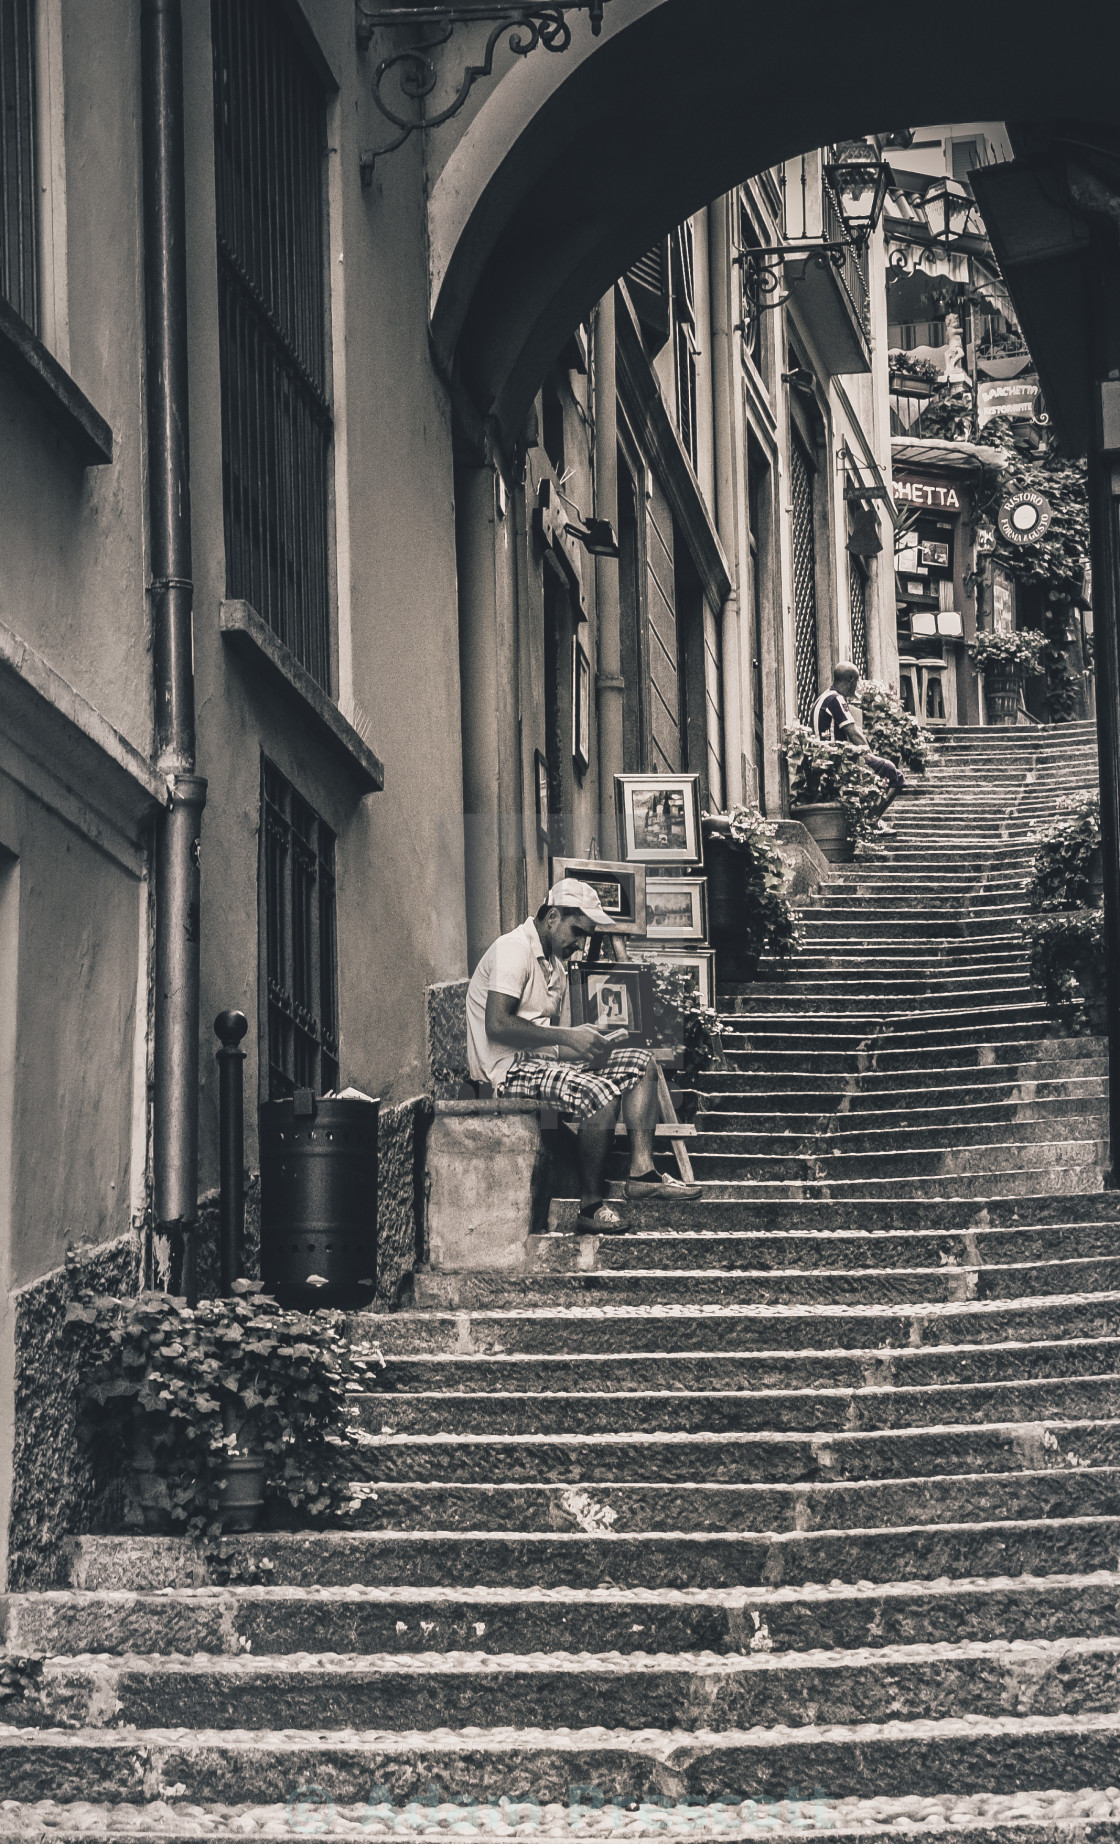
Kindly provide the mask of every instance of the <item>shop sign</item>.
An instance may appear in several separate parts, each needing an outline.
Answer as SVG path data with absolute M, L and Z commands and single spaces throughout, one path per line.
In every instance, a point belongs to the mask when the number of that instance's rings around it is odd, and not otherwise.
M 896 503 L 928 508 L 959 511 L 961 503 L 956 488 L 944 483 L 922 481 L 909 476 L 894 476 L 893 490 Z
M 1045 496 L 1033 489 L 1023 489 L 1004 500 L 999 509 L 997 521 L 1001 535 L 1009 542 L 1016 545 L 1024 545 L 1041 539 L 1049 528 L 1052 518 L 1052 508 Z
M 984 521 L 977 529 L 976 536 L 976 550 L 982 554 L 991 554 L 995 549 L 997 540 L 994 528 Z
M 1014 420 L 1041 421 L 1043 417 L 1038 377 L 1029 373 L 1013 379 L 979 379 L 977 387 L 977 416 L 980 429 L 997 416 L 1005 416 Z

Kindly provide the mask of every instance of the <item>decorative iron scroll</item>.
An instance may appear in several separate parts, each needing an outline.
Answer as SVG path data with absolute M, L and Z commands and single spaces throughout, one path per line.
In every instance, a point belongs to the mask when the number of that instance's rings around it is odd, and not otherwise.
M 748 247 L 735 259 L 742 269 L 742 301 L 743 319 L 737 327 L 748 345 L 752 344 L 762 312 L 782 306 L 789 300 L 792 289 L 782 292 L 785 261 L 809 259 L 824 269 L 830 264 L 842 270 L 847 252 L 843 244 L 828 242 L 815 242 L 766 247 Z
M 373 75 L 372 92 L 376 108 L 400 132 L 379 148 L 362 150 L 361 163 L 363 184 L 369 185 L 376 159 L 399 148 L 417 130 L 445 123 L 463 107 L 476 81 L 492 76 L 494 56 L 504 34 L 509 33 L 509 50 L 524 58 L 540 47 L 555 54 L 569 49 L 573 33 L 566 15 L 574 11 L 587 11 L 593 35 L 601 34 L 605 0 L 558 0 L 549 4 L 492 4 L 487 0 L 449 5 L 378 5 L 375 0 L 357 0 L 357 33 L 359 44 L 367 48 L 376 29 L 404 26 L 422 36 L 380 60 Z M 444 107 L 428 112 L 424 104 L 436 89 L 439 73 L 434 54 L 451 40 L 455 26 L 493 22 L 481 62 L 466 66 L 459 87 Z

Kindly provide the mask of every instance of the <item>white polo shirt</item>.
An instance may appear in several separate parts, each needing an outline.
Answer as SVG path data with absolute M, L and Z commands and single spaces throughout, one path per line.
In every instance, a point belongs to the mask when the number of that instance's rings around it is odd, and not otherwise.
M 489 992 L 501 993 L 517 999 L 517 1018 L 546 1027 L 558 1022 L 565 1013 L 568 993 L 567 974 L 560 960 L 546 956 L 533 918 L 520 927 L 498 938 L 483 955 L 470 981 L 466 1001 L 466 1017 L 469 1067 L 472 1080 L 489 1082 L 496 1091 L 502 1085 L 518 1051 L 489 1039 L 485 1025 L 486 1002 Z M 557 1049 L 547 1047 L 532 1051 L 534 1056 L 555 1057 Z

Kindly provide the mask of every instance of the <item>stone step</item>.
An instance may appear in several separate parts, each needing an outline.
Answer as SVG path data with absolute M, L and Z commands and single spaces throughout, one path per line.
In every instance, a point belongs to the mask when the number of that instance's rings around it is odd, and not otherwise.
M 796 1009 L 794 995 L 785 1009 L 752 1009 L 734 1013 L 726 1022 L 731 1038 L 788 1035 L 800 1039 L 820 1032 L 827 1039 L 876 1035 L 889 1038 L 910 1037 L 919 1042 L 929 1037 L 936 1042 L 947 1032 L 1027 1029 L 1053 1023 L 1052 1015 L 1042 1001 L 1022 1000 L 1017 1002 L 983 1004 L 973 995 L 963 997 L 955 1008 L 937 1000 L 927 1009 L 912 1005 L 894 1012 L 884 1008 L 873 1010 L 864 1004 L 847 1008 L 828 1003 L 825 1009 Z
M 1010 1642 L 1000 1639 L 879 1646 L 871 1671 L 863 1651 L 639 1654 L 616 1658 L 602 1651 L 524 1655 L 467 1652 L 303 1657 L 227 1657 L 196 1660 L 51 1660 L 42 1679 L 43 1727 L 73 1724 L 90 1734 L 121 1724 L 147 1730 L 188 1726 L 212 1730 L 220 1724 L 242 1731 L 349 1730 L 433 1731 L 454 1726 L 498 1730 L 515 1721 L 520 1728 L 730 1731 L 769 1727 L 975 1719 L 1016 1716 L 1076 1718 L 1113 1710 L 1120 1693 L 1120 1634 Z
M 582 1477 L 587 1456 L 580 1453 L 576 1475 L 566 1481 L 475 1483 L 441 1477 L 398 1483 L 379 1479 L 354 1515 L 359 1528 L 392 1531 L 546 1532 L 566 1529 L 671 1532 L 761 1532 L 846 1530 L 876 1532 L 889 1527 L 1116 1515 L 1120 1508 L 1120 1469 L 1109 1465 L 921 1477 L 893 1477 L 826 1483 L 697 1483 L 687 1480 L 617 1482 Z M 714 1436 L 717 1448 L 734 1437 Z M 687 1447 L 703 1437 L 681 1437 Z
M 427 1588 L 303 1588 L 247 1587 L 144 1592 L 65 1590 L 9 1596 L 7 1638 L 11 1647 L 56 1658 L 76 1654 L 232 1655 L 313 1654 L 616 1652 L 782 1653 L 976 1641 L 997 1635 L 1027 1641 L 1115 1634 L 1120 1575 L 1103 1570 L 1081 1575 L 795 1589 L 743 1588 L 694 1590 Z
M 532 1306 L 692 1305 L 909 1304 L 971 1300 L 1012 1300 L 1102 1289 L 1120 1290 L 1120 1254 L 1114 1258 L 1072 1259 L 1002 1265 L 905 1268 L 900 1266 L 796 1267 L 789 1269 L 769 1265 L 756 1269 L 633 1267 L 594 1270 L 540 1271 L 512 1279 L 498 1275 L 445 1275 L 421 1270 L 415 1275 L 411 1303 L 415 1310 L 517 1310 Z
M 1120 1258 L 1116 1224 L 1092 1220 L 1054 1224 L 926 1228 L 866 1232 L 858 1229 L 770 1227 L 764 1223 L 748 1229 L 712 1228 L 668 1232 L 646 1227 L 644 1215 L 639 1229 L 625 1236 L 551 1233 L 530 1239 L 528 1273 L 643 1270 L 796 1270 L 920 1269 L 1010 1267 L 1066 1260 L 1100 1263 Z M 693 1206 L 690 1219 L 703 1207 Z
M 736 1021 L 772 1017 L 798 1019 L 807 1015 L 828 1018 L 845 1024 L 866 1019 L 890 1024 L 919 1015 L 944 1013 L 969 1019 L 995 1011 L 996 1016 L 1035 1017 L 1038 1003 L 1029 980 L 1021 977 L 1015 980 L 991 981 L 970 990 L 947 988 L 930 992 L 882 988 L 876 992 L 844 990 L 818 991 L 808 982 L 801 982 L 785 993 L 761 993 L 740 997 L 729 1007 L 721 994 L 718 1009 L 730 1012 Z
M 374 1316 L 367 1334 L 387 1356 L 458 1353 L 535 1355 L 540 1354 L 792 1351 L 807 1349 L 887 1351 L 894 1348 L 1114 1337 L 1120 1334 L 1120 1295 L 1095 1292 L 1087 1295 L 910 1305 L 807 1305 L 780 1307 L 745 1304 L 708 1308 L 688 1306 L 529 1308 L 519 1311 L 407 1312 Z
M 384 1392 L 361 1399 L 362 1424 L 375 1432 L 426 1435 L 454 1432 L 495 1435 L 649 1432 L 689 1434 L 778 1431 L 816 1434 L 995 1422 L 1027 1424 L 1046 1419 L 1104 1420 L 1120 1413 L 1120 1376 L 1037 1379 L 981 1385 L 950 1384 L 909 1389 L 896 1385 L 858 1389 L 763 1391 L 746 1388 L 686 1392 L 679 1390 L 605 1392 L 593 1390 L 501 1392 L 459 1390 L 417 1391 L 387 1399 Z
M 817 1094 L 822 1127 L 831 1135 L 916 1128 L 934 1129 L 961 1124 L 1036 1122 L 1046 1119 L 1097 1117 L 1104 1111 L 1092 1105 L 1105 1100 L 1108 1088 L 1102 1077 L 1075 1084 L 1045 1083 L 1009 1085 L 1005 1096 L 999 1088 L 976 1089 L 975 1098 L 948 1089 L 926 1090 L 893 1108 L 884 1107 L 885 1093 L 844 1097 L 844 1108 L 839 1110 L 836 1095 Z M 765 1095 L 726 1092 L 705 1098 L 694 1122 L 699 1133 L 800 1133 L 814 1118 L 806 1110 L 791 1106 L 787 1096 L 765 1098 L 782 1101 L 780 1112 L 755 1111 Z M 945 1098 L 938 1103 L 930 1098 L 935 1095 Z
M 1078 1198 L 1074 1212 L 1065 1193 L 1046 1195 L 1043 1191 L 1025 1198 L 994 1192 L 984 1200 L 931 1200 L 917 1220 L 909 1203 L 896 1203 L 891 1198 L 847 1204 L 803 1202 L 748 1204 L 702 1198 L 685 1206 L 652 1199 L 630 1206 L 636 1227 L 642 1232 L 689 1237 L 696 1233 L 723 1234 L 738 1231 L 804 1232 L 818 1236 L 844 1231 L 865 1235 L 913 1232 L 918 1221 L 923 1232 L 966 1232 L 988 1228 L 1022 1229 L 1079 1222 L 1120 1226 L 1120 1192 L 1102 1192 Z M 575 1223 L 576 1200 L 556 1199 L 553 1205 L 554 1227 Z M 351 1324 L 360 1333 L 372 1335 L 382 1316 L 352 1315 Z M 606 1237 L 586 1239 L 599 1248 L 627 1246 L 627 1240 Z
M 1005 1072 L 1038 1060 L 1062 1060 L 1072 1064 L 1094 1054 L 1094 1040 L 1086 1038 L 1067 1040 L 1071 1047 L 1064 1053 L 1055 1047 L 1062 1041 L 1043 1035 L 1042 1027 L 1021 1027 L 1014 1037 L 976 1029 L 969 1033 L 938 1030 L 935 1042 L 921 1046 L 921 1033 L 908 1034 L 915 1040 L 906 1045 L 904 1033 L 893 1032 L 867 1044 L 864 1039 L 818 1034 L 767 1039 L 767 1033 L 755 1033 L 749 1046 L 739 1041 L 751 1034 L 736 1032 L 734 1019 L 722 1030 L 726 1074 L 766 1070 L 808 1073 L 861 1073 L 861 1065 L 874 1061 L 874 1074 L 886 1076 L 934 1072 L 951 1068 L 998 1068 L 1001 1080 L 1007 1080 Z
M 995 1119 L 989 1110 L 974 1120 L 965 1110 L 948 1111 L 956 1118 L 880 1125 L 875 1117 L 834 1116 L 823 1124 L 824 1130 L 806 1130 L 779 1116 L 769 1126 L 745 1124 L 756 1117 L 706 1113 L 697 1121 L 698 1133 L 688 1148 L 692 1157 L 714 1154 L 750 1159 L 782 1157 L 815 1158 L 835 1156 L 929 1154 L 1013 1144 L 1017 1146 L 1102 1139 L 1106 1132 L 1106 1111 L 1102 1103 L 1078 1102 L 1071 1111 L 1044 1104 L 1014 1111 L 1008 1119 Z
M 797 1181 L 842 1182 L 868 1178 L 880 1184 L 928 1179 L 976 1178 L 981 1175 L 990 1190 L 994 1174 L 1008 1173 L 1022 1180 L 1032 1173 L 1088 1166 L 1103 1172 L 1107 1157 L 1107 1142 L 1088 1133 L 1084 1138 L 1059 1138 L 1056 1133 L 1038 1140 L 997 1138 L 992 1135 L 969 1144 L 921 1145 L 910 1147 L 888 1144 L 869 1151 L 834 1149 L 827 1139 L 807 1152 L 721 1150 L 725 1136 L 710 1136 L 706 1141 L 690 1143 L 690 1159 L 699 1181 L 724 1184 L 737 1178 L 782 1182 Z
M 1018 1060 L 996 1060 L 955 1063 L 942 1055 L 928 1066 L 899 1067 L 893 1058 L 884 1069 L 868 1067 L 870 1056 L 829 1058 L 837 1067 L 823 1067 L 815 1056 L 810 1067 L 798 1068 L 795 1059 L 774 1067 L 772 1052 L 765 1068 L 744 1067 L 753 1060 L 746 1052 L 728 1054 L 728 1066 L 703 1071 L 696 1086 L 706 1105 L 715 1106 L 717 1096 L 782 1095 L 782 1107 L 794 1107 L 792 1096 L 812 1092 L 830 1095 L 850 1092 L 851 1105 L 882 1105 L 882 1098 L 906 1097 L 905 1105 L 918 1104 L 923 1096 L 982 1094 L 1049 1084 L 1059 1092 L 1079 1092 L 1078 1084 L 1101 1081 L 1107 1086 L 1107 1064 L 1099 1048 L 1102 1039 L 1068 1039 L 1069 1054 L 1051 1054 L 1051 1042 L 1021 1048 L 1044 1050 L 1047 1054 Z
M 790 1530 L 775 1533 L 583 1529 L 564 1514 L 549 1531 L 412 1531 L 282 1532 L 224 1539 L 220 1560 L 182 1539 L 79 1538 L 72 1543 L 72 1579 L 84 1587 L 163 1587 L 192 1578 L 203 1585 L 212 1566 L 289 1588 L 417 1587 L 576 1589 L 583 1587 L 683 1591 L 838 1582 L 897 1583 L 944 1579 L 1065 1575 L 1115 1569 L 1120 1542 L 1120 1516 L 1033 1516 L 1000 1521 L 946 1522 L 888 1529 Z M 596 1522 L 579 1496 L 573 1498 L 586 1524 Z
M 704 1193 L 712 1201 L 740 1201 L 758 1204 L 786 1201 L 825 1202 L 872 1202 L 885 1197 L 909 1200 L 924 1211 L 932 1201 L 984 1201 L 995 1192 L 1027 1199 L 1040 1190 L 1076 1198 L 1079 1212 L 1086 1197 L 1100 1190 L 1103 1183 L 1103 1143 L 1090 1163 L 1054 1163 L 1018 1172 L 983 1168 L 974 1172 L 902 1177 L 896 1175 L 809 1179 L 742 1179 L 710 1178 L 704 1180 Z M 607 1192 L 612 1198 L 617 1194 L 608 1181 Z

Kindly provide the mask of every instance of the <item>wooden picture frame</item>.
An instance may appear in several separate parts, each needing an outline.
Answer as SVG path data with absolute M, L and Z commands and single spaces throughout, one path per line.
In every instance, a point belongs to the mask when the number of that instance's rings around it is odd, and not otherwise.
M 577 632 L 572 638 L 572 754 L 575 765 L 581 776 L 590 767 L 590 736 L 591 668 L 589 656 Z
M 617 1047 L 648 1045 L 653 1033 L 652 996 L 648 969 L 639 963 L 596 960 L 591 966 L 583 963 L 572 966 L 568 972 L 572 1026 L 590 1025 L 603 1030 L 626 1030 L 626 1037 L 617 1039 Z
M 702 876 L 664 876 L 646 875 L 646 912 L 645 939 L 651 943 L 677 944 L 694 943 L 698 946 L 706 944 L 708 936 L 707 878 Z
M 535 805 L 538 843 L 547 850 L 551 840 L 551 817 L 549 809 L 549 799 L 550 781 L 547 759 L 538 748 L 534 753 L 534 773 Z
M 600 859 L 553 858 L 551 883 L 556 883 L 565 878 L 577 878 L 592 885 L 600 896 L 601 906 L 611 919 L 611 933 L 630 936 L 642 934 L 645 929 L 647 877 L 644 866 Z
M 690 774 L 624 774 L 614 776 L 618 814 L 620 856 L 628 861 L 657 866 L 672 866 L 684 869 L 700 866 L 703 858 L 700 819 L 699 776 Z
M 654 950 L 641 943 L 634 946 L 631 952 L 645 966 L 659 966 L 671 971 L 684 971 L 692 973 L 701 1005 L 714 1010 L 716 991 L 715 952 L 710 949 L 699 949 L 690 951 Z

